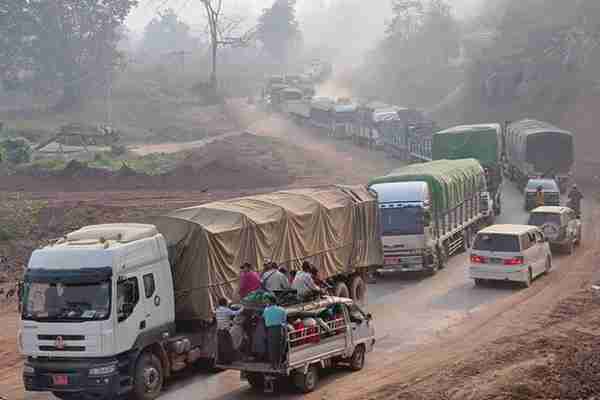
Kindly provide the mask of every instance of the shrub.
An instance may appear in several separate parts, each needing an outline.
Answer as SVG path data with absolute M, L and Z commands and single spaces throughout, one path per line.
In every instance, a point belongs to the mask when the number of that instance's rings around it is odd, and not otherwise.
M 25 140 L 19 139 L 8 139 L 0 143 L 0 148 L 3 152 L 5 156 L 6 161 L 14 164 L 18 164 L 27 163 L 31 161 L 31 155 L 32 151 L 30 146 Z

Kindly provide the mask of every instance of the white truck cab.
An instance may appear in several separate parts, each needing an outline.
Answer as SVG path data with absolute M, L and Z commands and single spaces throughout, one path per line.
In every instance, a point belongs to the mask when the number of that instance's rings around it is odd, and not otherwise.
M 110 224 L 88 227 L 72 233 L 56 243 L 33 252 L 25 276 L 22 318 L 19 340 L 22 352 L 27 358 L 24 369 L 24 384 L 27 391 L 51 391 L 60 398 L 69 398 L 80 391 L 110 398 L 131 389 L 135 385 L 136 363 L 140 352 L 151 343 L 163 341 L 175 333 L 175 323 L 173 286 L 165 242 L 154 226 L 137 224 Z M 151 368 L 145 368 L 147 383 L 151 387 L 159 377 Z
M 432 255 L 426 250 L 435 247 L 429 242 L 433 241 L 431 226 L 427 223 L 430 218 L 430 208 L 431 204 L 429 190 L 426 182 L 402 182 L 378 184 L 369 187 L 377 193 L 379 201 L 382 239 L 384 254 L 384 264 L 382 270 L 387 271 L 422 271 L 428 262 L 425 258 Z

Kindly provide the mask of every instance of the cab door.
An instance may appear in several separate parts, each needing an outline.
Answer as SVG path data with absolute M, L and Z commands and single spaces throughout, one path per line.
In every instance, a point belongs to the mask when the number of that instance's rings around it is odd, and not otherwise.
M 117 314 L 116 333 L 115 337 L 117 338 L 115 345 L 118 353 L 131 349 L 139 334 L 143 331 L 142 326 L 145 319 L 145 310 L 143 302 L 140 295 L 140 280 L 138 275 L 127 275 L 119 277 L 116 286 L 116 303 L 112 309 Z
M 351 330 L 351 336 L 352 348 L 359 344 L 364 343 L 367 351 L 371 351 L 372 342 L 374 335 L 374 329 L 370 315 L 365 313 L 362 309 L 355 304 L 348 306 L 348 311 Z

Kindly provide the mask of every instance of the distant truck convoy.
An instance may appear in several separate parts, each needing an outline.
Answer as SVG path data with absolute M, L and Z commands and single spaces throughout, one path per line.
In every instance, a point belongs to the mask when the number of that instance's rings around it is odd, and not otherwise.
M 368 187 L 377 193 L 379 202 L 384 260 L 383 271 L 425 271 L 433 274 L 439 269 L 444 267 L 448 257 L 466 248 L 474 234 L 485 224 L 490 208 L 484 169 L 476 159 L 464 159 L 462 160 L 441 160 L 419 164 L 413 164 L 396 170 L 384 176 L 371 180 Z
M 334 186 L 311 189 L 292 190 L 223 201 L 176 211 L 155 221 L 155 225 L 135 224 L 111 224 L 86 227 L 72 233 L 55 243 L 33 252 L 24 279 L 22 322 L 18 337 L 22 354 L 27 357 L 22 371 L 26 391 L 49 391 L 61 399 L 71 399 L 83 395 L 112 398 L 129 393 L 139 400 L 158 398 L 165 380 L 174 373 L 198 362 L 214 363 L 216 355 L 214 309 L 218 298 L 236 299 L 239 268 L 245 261 L 261 267 L 267 258 L 290 269 L 297 269 L 305 259 L 320 269 L 321 278 L 331 284 L 339 297 L 352 297 L 360 304 L 366 294 L 365 277 L 370 270 L 382 264 L 383 260 L 376 196 L 363 187 Z
M 511 180 L 515 181 L 523 188 L 528 180 L 534 178 L 550 178 L 556 180 L 562 192 L 566 191 L 569 181 L 574 160 L 574 144 L 572 134 L 545 122 L 528 119 L 508 124 L 505 131 L 506 152 L 508 164 L 506 172 Z
M 476 158 L 482 165 L 486 174 L 486 180 L 493 205 L 493 213 L 488 217 L 492 219 L 501 213 L 501 198 L 503 178 L 503 149 L 502 128 L 501 124 L 491 124 L 463 125 L 443 130 L 434 134 L 432 144 L 432 155 L 434 160 Z

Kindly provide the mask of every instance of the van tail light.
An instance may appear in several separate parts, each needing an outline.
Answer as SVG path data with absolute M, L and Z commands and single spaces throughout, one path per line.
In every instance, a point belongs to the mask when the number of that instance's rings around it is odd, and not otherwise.
M 484 257 L 477 255 L 471 255 L 470 260 L 471 258 L 471 263 L 476 264 L 485 264 L 487 263 L 487 259 Z
M 513 258 L 504 260 L 504 265 L 508 266 L 512 266 L 521 265 L 524 263 L 524 258 L 522 257 L 515 257 Z

